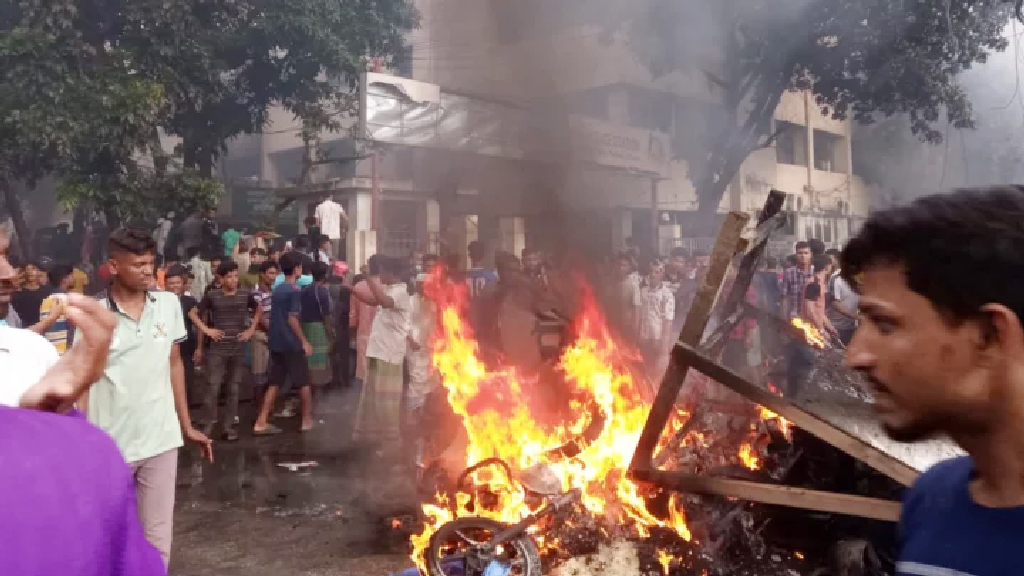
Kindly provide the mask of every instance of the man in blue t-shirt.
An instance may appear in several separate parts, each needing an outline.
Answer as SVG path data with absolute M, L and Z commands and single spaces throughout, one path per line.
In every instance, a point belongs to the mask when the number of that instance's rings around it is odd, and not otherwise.
M 871 385 L 882 424 L 894 440 L 913 441 L 942 433 L 951 438 L 969 455 L 940 463 L 921 475 L 906 495 L 900 523 L 901 555 L 895 572 L 899 576 L 1009 576 L 1023 573 L 1017 548 L 1024 542 L 1024 293 L 1024 187 L 1006 186 L 923 197 L 907 205 L 874 213 L 842 252 L 842 276 L 860 288 L 860 323 L 847 350 L 847 365 L 863 373 Z
M 471 266 L 466 272 L 466 281 L 468 285 L 471 300 L 475 300 L 479 297 L 489 294 L 493 290 L 496 285 L 498 278 L 495 272 L 483 267 L 483 261 L 485 257 L 485 250 L 483 244 L 479 241 L 472 241 L 468 246 L 468 252 Z
M 278 391 L 287 383 L 300 389 L 302 431 L 308 431 L 312 425 L 312 399 L 308 366 L 306 358 L 312 354 L 312 347 L 304 336 L 299 317 L 301 309 L 301 291 L 297 283 L 303 272 L 301 253 L 289 252 L 282 255 L 279 262 L 279 267 L 286 280 L 274 289 L 271 297 L 268 336 L 268 345 L 270 353 L 270 365 L 267 379 L 268 385 L 263 397 L 259 414 L 253 428 L 254 436 L 278 434 L 282 430 L 268 423 Z

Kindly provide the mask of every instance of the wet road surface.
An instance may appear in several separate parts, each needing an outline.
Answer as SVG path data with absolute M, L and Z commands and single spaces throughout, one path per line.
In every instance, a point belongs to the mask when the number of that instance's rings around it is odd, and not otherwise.
M 298 433 L 298 418 L 276 421 L 287 432 L 277 437 L 253 438 L 250 433 L 252 417 L 244 418 L 238 443 L 215 442 L 215 463 L 196 463 L 195 452 L 186 448 L 180 456 L 174 541 L 170 571 L 171 576 L 313 576 L 386 575 L 410 566 L 404 537 L 390 528 L 390 517 L 414 512 L 416 502 L 411 471 L 381 460 L 372 448 L 355 446 L 350 442 L 351 413 L 356 401 L 355 392 L 346 392 L 327 398 L 318 410 L 318 426 L 308 434 Z M 316 466 L 301 466 L 312 461 Z

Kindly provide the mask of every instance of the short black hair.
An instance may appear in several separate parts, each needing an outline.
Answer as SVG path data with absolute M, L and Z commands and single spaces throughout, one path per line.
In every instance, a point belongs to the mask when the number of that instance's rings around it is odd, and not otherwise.
M 148 231 L 139 228 L 129 227 L 123 227 L 116 230 L 110 234 L 108 242 L 108 249 L 111 254 L 120 253 L 126 253 L 140 256 L 156 253 L 156 243 Z
M 803 249 L 810 249 L 811 247 L 809 242 L 805 241 L 799 241 L 795 244 L 794 251 L 795 253 Z
M 838 258 L 841 254 L 840 250 L 834 248 L 830 248 L 825 251 L 825 255 L 829 256 L 833 256 Z
M 817 238 L 813 238 L 808 241 L 808 245 L 812 252 L 816 256 L 823 255 L 825 252 L 825 246 L 824 242 Z
M 405 266 L 403 261 L 399 258 L 387 257 L 381 257 L 379 263 L 381 273 L 386 272 L 397 277 L 401 277 L 403 274 Z
M 807 300 L 815 301 L 819 299 L 821 295 L 821 285 L 815 282 L 813 282 L 805 286 L 804 295 L 804 299 Z
M 73 273 L 73 267 L 69 264 L 58 263 L 52 266 L 51 268 L 47 273 L 48 280 L 51 286 L 58 287 L 62 281 Z
M 812 261 L 813 267 L 815 271 L 819 271 L 823 270 L 828 267 L 832 264 L 831 260 L 827 256 L 823 255 L 815 255 Z
M 25 267 L 31 266 L 36 268 L 40 270 L 46 270 L 42 264 L 39 260 L 33 260 L 26 261 L 22 266 Z
M 371 275 L 376 275 L 380 273 L 381 266 L 381 262 L 384 256 L 379 254 L 371 255 L 367 261 L 367 272 Z
M 262 262 L 259 267 L 259 271 L 261 274 L 266 272 L 271 269 L 275 269 L 279 268 L 278 263 L 273 260 L 267 260 Z
M 477 240 L 474 240 L 468 244 L 468 255 L 473 262 L 480 262 L 485 256 L 485 249 L 483 243 Z
M 791 254 L 785 258 L 785 263 L 787 267 L 792 267 L 797 265 L 797 257 L 795 254 Z
M 294 252 L 287 252 L 282 254 L 278 262 L 280 270 L 285 276 L 291 276 L 297 268 L 301 268 L 302 264 L 301 254 Z
M 895 265 L 902 266 L 908 288 L 924 297 L 953 325 L 982 317 L 981 307 L 990 303 L 1002 304 L 1024 320 L 1024 292 L 1019 285 L 1024 273 L 1024 186 L 997 186 L 954 190 L 949 193 L 925 196 L 903 206 L 875 212 L 867 220 L 856 236 L 849 241 L 842 253 L 841 265 L 844 278 L 851 280 L 866 270 L 876 266 Z
M 327 279 L 329 268 L 325 262 L 319 261 L 315 261 L 311 267 L 310 273 L 314 281 L 322 281 Z
M 307 235 L 299 235 L 294 239 L 293 246 L 296 250 L 308 250 L 310 247 L 310 237 Z
M 186 279 L 191 275 L 189 270 L 186 266 L 179 264 L 175 264 L 168 268 L 165 274 L 165 280 L 174 277 L 183 277 L 181 278 Z
M 186 259 L 190 260 L 197 256 L 200 252 L 199 247 L 194 246 L 186 249 Z
M 267 256 L 267 252 L 263 248 L 257 247 L 255 247 L 250 250 L 250 256 Z
M 218 276 L 224 276 L 234 271 L 238 271 L 238 264 L 234 260 L 228 259 L 221 262 L 216 271 Z

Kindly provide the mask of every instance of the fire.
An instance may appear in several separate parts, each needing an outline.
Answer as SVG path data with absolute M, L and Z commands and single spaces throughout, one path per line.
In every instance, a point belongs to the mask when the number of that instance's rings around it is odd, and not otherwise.
M 663 550 L 659 549 L 657 551 L 657 559 L 662 568 L 664 576 L 668 576 L 671 564 L 679 559 L 678 558 Z
M 750 442 L 744 442 L 741 446 L 738 455 L 741 462 L 744 466 L 751 470 L 757 470 L 761 468 L 760 458 L 753 447 Z
M 448 402 L 463 424 L 466 446 L 458 461 L 463 468 L 496 456 L 509 465 L 515 477 L 538 464 L 552 471 L 563 490 L 581 489 L 581 511 L 640 537 L 648 537 L 652 528 L 668 529 L 689 542 L 691 538 L 681 495 L 671 493 L 666 512 L 653 512 L 649 507 L 650 490 L 629 480 L 627 471 L 651 406 L 643 397 L 647 384 L 635 369 L 640 357 L 632 348 L 616 342 L 590 292 L 584 287 L 583 305 L 573 327 L 574 341 L 563 349 L 555 371 L 542 382 L 509 366 L 490 367 L 482 360 L 478 344 L 465 320 L 466 286 L 448 281 L 436 273 L 426 285 L 427 296 L 437 305 L 438 321 L 432 345 L 434 365 L 445 388 Z M 537 510 L 535 502 L 529 501 L 520 484 L 495 467 L 478 470 L 473 476 L 473 486 L 488 494 L 488 504 L 473 506 L 467 493 L 452 497 L 440 493 L 422 507 L 425 523 L 424 532 L 412 537 L 412 557 L 423 573 L 430 537 L 441 525 L 457 517 L 477 515 L 512 525 Z M 662 438 L 660 449 L 691 415 L 677 408 Z M 740 451 L 740 459 L 757 463 L 757 455 L 748 443 Z M 559 411 L 544 403 L 544 398 L 555 398 L 566 404 Z M 703 435 L 691 430 L 684 441 L 704 443 Z M 557 540 L 538 538 L 542 546 L 557 546 Z M 658 556 L 665 570 L 671 558 Z M 574 441 L 573 450 L 558 449 Z M 551 386 L 558 386 L 558 394 L 550 394 Z
M 802 331 L 806 342 L 811 345 L 822 350 L 826 347 L 826 342 L 819 330 L 815 327 L 799 318 L 795 317 L 791 320 L 792 325 Z

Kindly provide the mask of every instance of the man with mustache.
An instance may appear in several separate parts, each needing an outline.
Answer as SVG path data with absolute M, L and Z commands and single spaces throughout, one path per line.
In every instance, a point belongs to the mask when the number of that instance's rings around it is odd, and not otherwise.
M 969 455 L 943 462 L 926 471 L 906 494 L 901 519 L 901 552 L 896 571 L 897 576 L 1005 576 L 1021 573 L 1018 547 L 1024 539 L 1024 291 L 1024 187 L 1007 186 L 923 197 L 906 206 L 874 213 L 842 252 L 842 276 L 860 286 L 860 323 L 847 350 L 847 364 L 865 375 L 873 390 L 875 405 L 885 429 L 895 440 L 910 441 L 945 433 Z

